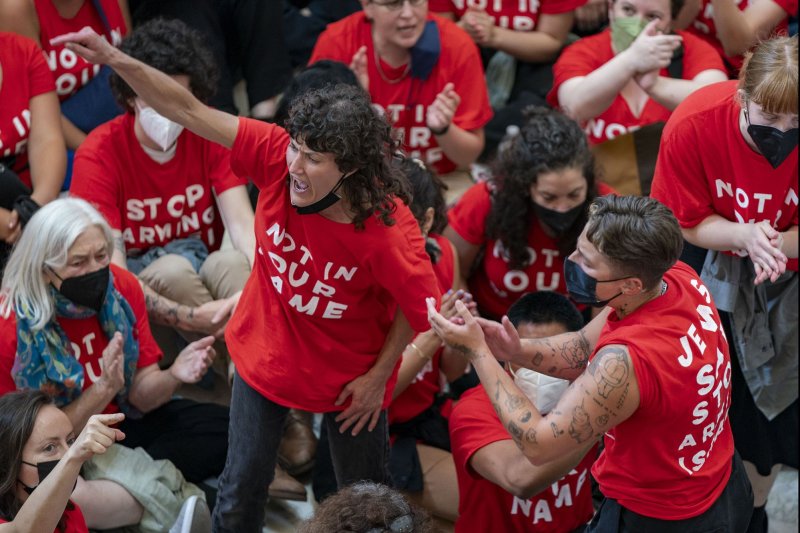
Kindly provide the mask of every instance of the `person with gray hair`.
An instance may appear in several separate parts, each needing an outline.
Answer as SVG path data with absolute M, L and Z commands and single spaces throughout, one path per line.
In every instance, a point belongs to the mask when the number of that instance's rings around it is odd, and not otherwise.
M 474 319 L 459 303 L 459 324 L 446 320 L 436 311 L 434 301 L 428 301 L 430 322 L 438 335 L 472 362 L 497 414 L 520 450 L 536 466 L 564 457 L 606 435 L 604 451 L 591 470 L 605 498 L 587 532 L 634 531 L 684 532 L 720 530 L 744 533 L 750 520 L 753 495 L 740 458 L 735 452 L 728 417 L 731 395 L 731 367 L 728 344 L 710 294 L 692 268 L 678 261 L 683 245 L 680 226 L 669 208 L 651 198 L 606 196 L 596 199 L 590 207 L 589 218 L 572 255 L 564 262 L 568 289 L 574 301 L 611 308 L 578 332 L 522 341 L 506 316 L 501 324 Z M 495 358 L 574 382 L 546 416 L 541 415 Z
M 0 395 L 16 390 L 41 390 L 49 394 L 78 432 L 93 414 L 123 412 L 127 418 L 119 427 L 127 436 L 125 446 L 143 448 L 154 459 L 170 459 L 190 481 L 200 481 L 221 472 L 227 450 L 227 409 L 222 406 L 170 399 L 181 384 L 198 382 L 215 357 L 211 336 L 187 345 L 170 368 L 162 371 L 157 364 L 162 355 L 151 334 L 141 289 L 134 275 L 110 263 L 112 247 L 112 232 L 102 216 L 86 201 L 72 198 L 55 200 L 35 213 L 11 254 L 0 288 Z M 83 510 L 90 529 L 104 529 L 139 523 L 151 510 L 117 478 L 118 483 L 105 480 L 79 481 L 73 499 Z M 176 508 L 160 524 L 174 519 L 182 501 L 175 499 Z M 183 486 L 183 477 L 176 470 L 177 486 Z

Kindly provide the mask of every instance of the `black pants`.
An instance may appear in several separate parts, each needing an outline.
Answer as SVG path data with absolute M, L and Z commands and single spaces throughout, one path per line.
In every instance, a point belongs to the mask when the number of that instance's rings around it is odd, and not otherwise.
M 180 20 L 200 32 L 213 55 L 219 69 L 220 75 L 216 94 L 211 98 L 210 105 L 230 113 L 237 113 L 233 100 L 233 86 L 244 77 L 249 102 L 251 106 L 281 93 L 291 77 L 291 66 L 283 30 L 283 4 L 275 0 L 131 0 L 130 7 L 135 26 L 157 17 Z
M 127 436 L 120 443 L 131 448 L 141 447 L 155 460 L 168 459 L 180 470 L 188 481 L 198 483 L 210 477 L 219 475 L 223 470 L 227 453 L 229 416 L 227 407 L 218 404 L 197 402 L 185 399 L 172 400 L 138 420 L 127 418 L 119 427 Z
M 738 452 L 734 452 L 730 478 L 724 490 L 715 503 L 706 511 L 697 517 L 681 520 L 662 520 L 643 516 L 623 507 L 615 500 L 606 498 L 586 531 L 590 533 L 743 533 L 747 530 L 753 508 L 753 492 Z

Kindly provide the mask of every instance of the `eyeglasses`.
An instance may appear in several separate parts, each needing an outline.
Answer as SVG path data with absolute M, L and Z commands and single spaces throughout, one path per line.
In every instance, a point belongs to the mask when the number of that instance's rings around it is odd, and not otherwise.
M 406 1 L 410 6 L 415 7 L 420 6 L 428 0 L 383 0 L 379 1 L 377 0 L 373 0 L 373 4 L 387 8 L 388 10 L 395 11 L 401 10 Z

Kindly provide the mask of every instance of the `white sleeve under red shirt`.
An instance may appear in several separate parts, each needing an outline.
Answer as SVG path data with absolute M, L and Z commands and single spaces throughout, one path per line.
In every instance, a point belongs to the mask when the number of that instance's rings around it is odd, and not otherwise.
M 333 404 L 345 385 L 374 366 L 399 305 L 414 331 L 428 330 L 425 296 L 439 297 L 440 293 L 418 224 L 408 208 L 398 199 L 393 226 L 385 226 L 374 216 L 366 220 L 364 230 L 357 230 L 353 224 L 336 223 L 319 214 L 301 215 L 290 205 L 285 154 L 290 137 L 282 128 L 242 117 L 232 151 L 232 165 L 237 174 L 250 176 L 261 191 L 255 213 L 256 261 L 235 313 L 226 329 L 226 342 L 241 378 L 265 397 L 282 405 L 317 412 L 339 411 L 345 407 Z M 383 406 L 388 406 L 396 378 L 397 365 L 386 389 Z
M 739 129 L 740 104 L 736 100 L 737 81 L 729 81 L 704 87 L 691 95 L 676 109 L 663 132 L 651 190 L 652 196 L 671 208 L 682 227 L 692 228 L 714 213 L 730 221 L 743 223 L 767 221 L 780 232 L 798 224 L 798 150 L 797 146 L 777 169 L 773 169 L 766 159 L 747 145 Z M 786 267 L 797 272 L 797 259 L 791 259 Z
M 663 520 L 680 520 L 695 517 L 706 511 L 722 493 L 730 476 L 733 451 L 733 440 L 728 418 L 731 395 L 731 367 L 728 347 L 716 308 L 707 289 L 693 269 L 680 262 L 664 275 L 668 290 L 662 295 L 648 302 L 621 320 L 612 312 L 603 330 L 592 358 L 605 346 L 613 344 L 625 345 L 630 355 L 639 391 L 639 405 L 633 415 L 607 432 L 604 451 L 591 471 L 605 496 L 616 500 L 624 507 L 642 515 Z
M 349 64 L 357 50 L 362 46 L 367 46 L 369 90 L 373 103 L 377 104 L 386 114 L 395 128 L 400 130 L 404 143 L 404 148 L 409 155 L 423 160 L 441 174 L 453 171 L 457 166 L 446 157 L 426 125 L 426 110 L 448 83 L 452 82 L 461 100 L 453 120 L 454 124 L 465 130 L 475 130 L 483 127 L 492 116 L 480 58 L 477 48 L 466 32 L 450 21 L 434 15 L 429 15 L 429 20 L 435 20 L 440 33 L 441 54 L 428 79 L 421 81 L 408 75 L 395 83 L 386 82 L 377 70 L 371 32 L 371 25 L 363 12 L 358 12 L 330 25 L 319 37 L 309 63 L 324 59 L 334 60 Z M 401 79 L 406 66 L 394 68 L 381 61 L 381 70 L 389 80 Z
M 532 261 L 522 269 L 511 269 L 501 241 L 486 236 L 486 222 L 491 210 L 492 202 L 488 182 L 482 182 L 470 187 L 448 213 L 448 221 L 451 228 L 470 244 L 484 247 L 481 263 L 468 280 L 469 289 L 482 312 L 499 319 L 513 303 L 526 293 L 548 290 L 568 296 L 563 275 L 563 258 L 559 250 L 557 240 L 546 233 L 536 218 L 532 218 L 528 239 L 529 250 Z M 599 195 L 614 193 L 611 188 L 598 182 Z
M 713 6 L 710 0 L 701 0 L 701 6 L 697 16 L 689 27 L 687 31 L 701 38 L 710 44 L 724 59 L 728 67 L 728 74 L 735 79 L 743 62 L 743 55 L 727 56 L 724 52 L 724 48 L 718 36 L 714 20 Z M 779 34 L 785 34 L 787 30 L 787 20 L 789 16 L 798 16 L 798 0 L 771 0 L 787 13 L 786 18 L 776 26 L 772 33 Z M 741 12 L 753 3 L 749 0 L 739 0 L 735 3 Z
M 171 241 L 192 236 L 199 236 L 211 251 L 217 250 L 221 244 L 224 226 L 214 197 L 233 187 L 246 185 L 247 181 L 234 175 L 230 161 L 230 150 L 184 129 L 179 137 L 174 157 L 163 165 L 149 157 L 135 137 L 134 128 L 135 119 L 133 113 L 126 113 L 102 125 L 91 132 L 76 153 L 70 194 L 86 199 L 102 213 L 112 227 L 121 231 L 127 253 L 140 253 L 154 246 L 162 246 Z
M 565 81 L 573 78 L 586 76 L 608 62 L 615 56 L 611 47 L 610 30 L 607 29 L 595 35 L 583 38 L 566 48 L 553 66 L 554 84 L 546 99 L 550 105 L 557 108 L 561 105 L 558 99 L 558 90 Z M 670 117 L 670 111 L 652 99 L 648 99 L 640 115 L 635 116 L 619 93 L 609 107 L 599 115 L 589 120 L 583 125 L 591 144 L 597 144 L 656 122 L 664 122 Z M 691 80 L 703 71 L 714 70 L 725 71 L 721 57 L 710 45 L 699 38 L 686 32 L 676 31 L 683 40 L 682 79 Z M 668 69 L 661 69 L 660 76 L 669 77 Z
M 0 159 L 16 156 L 13 169 L 27 186 L 32 187 L 28 168 L 27 145 L 31 125 L 30 102 L 32 98 L 54 90 L 53 78 L 39 48 L 33 40 L 13 33 L 0 32 L 0 66 L 2 70 L 2 80 L 0 84 Z
M 493 0 L 489 2 L 473 0 L 429 0 L 429 11 L 436 13 L 451 13 L 455 15 L 457 20 L 463 17 L 464 13 L 470 8 L 482 9 L 489 15 L 493 17 L 496 26 L 517 31 L 531 31 L 535 29 L 540 15 L 565 13 L 570 12 L 585 4 L 587 0 Z
M 58 12 L 52 0 L 34 0 L 40 31 L 39 39 L 50 69 L 56 82 L 57 93 L 62 101 L 68 98 L 92 80 L 100 70 L 101 66 L 92 64 L 66 48 L 64 44 L 54 46 L 49 43 L 51 39 L 69 33 L 78 31 L 88 25 L 116 47 L 128 31 L 118 0 L 99 0 L 108 22 L 107 28 L 92 1 L 84 1 L 77 13 L 72 18 L 64 18 Z
M 84 370 L 84 391 L 100 378 L 101 371 L 102 352 L 109 343 L 95 314 L 87 318 L 77 319 L 58 317 L 57 321 L 71 342 L 72 356 L 80 361 Z M 139 342 L 139 357 L 136 368 L 143 368 L 156 363 L 161 359 L 162 353 L 152 335 L 145 306 L 144 295 L 137 279 L 133 274 L 111 263 L 110 267 L 114 280 L 114 285 L 131 307 L 136 318 L 135 335 Z M 13 313 L 7 318 L 0 317 L 0 395 L 16 390 L 16 386 L 11 371 L 14 363 L 17 346 L 16 319 Z M 103 412 L 114 413 L 119 410 L 113 399 Z
M 388 411 L 389 424 L 406 422 L 417 416 L 433 405 L 437 393 L 441 390 L 440 381 L 440 371 L 441 356 L 443 351 L 440 347 L 436 352 L 402 393 L 392 401 Z M 453 288 L 455 274 L 454 269 L 456 259 L 452 243 L 442 236 L 437 234 L 430 234 L 430 238 L 435 239 L 441 250 L 441 254 L 436 264 L 432 265 L 438 281 L 439 290 L 444 293 Z
M 563 533 L 572 531 L 590 520 L 593 512 L 589 471 L 596 456 L 596 448 L 592 449 L 572 471 L 545 490 L 527 500 L 520 499 L 479 475 L 470 465 L 471 458 L 482 448 L 498 441 L 511 440 L 510 436 L 498 418 L 482 386 L 478 386 L 466 392 L 455 405 L 449 420 L 452 452 L 458 480 L 459 498 L 459 517 L 455 524 L 455 533 L 483 533 L 493 531 L 508 533 Z

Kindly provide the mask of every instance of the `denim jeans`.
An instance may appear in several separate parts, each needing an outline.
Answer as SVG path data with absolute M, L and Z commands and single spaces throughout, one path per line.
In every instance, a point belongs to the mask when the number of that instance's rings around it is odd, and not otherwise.
M 261 532 L 268 487 L 273 479 L 278 447 L 282 436 L 283 423 L 289 409 L 266 398 L 243 381 L 237 374 L 234 379 L 230 408 L 229 446 L 224 470 L 220 478 L 217 500 L 213 515 L 213 532 Z M 334 468 L 339 487 L 364 479 L 382 483 L 388 480 L 388 463 L 389 447 L 387 419 L 384 411 L 376 428 L 371 432 L 364 429 L 355 438 L 348 432 L 340 434 L 335 419 L 339 412 L 326 413 L 322 419 L 327 428 Z

